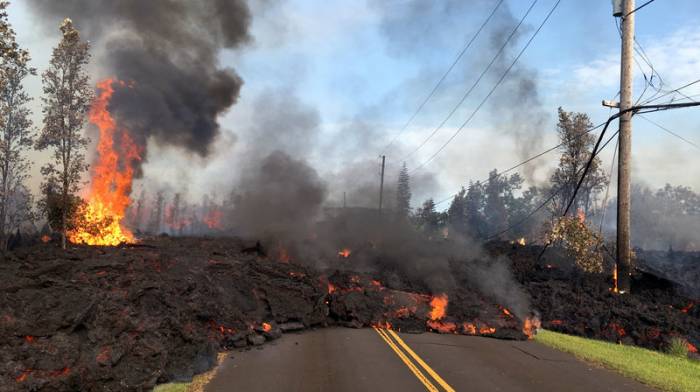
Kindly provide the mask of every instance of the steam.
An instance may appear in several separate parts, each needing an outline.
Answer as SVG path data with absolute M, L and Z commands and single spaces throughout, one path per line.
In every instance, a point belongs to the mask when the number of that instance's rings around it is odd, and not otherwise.
M 129 85 L 117 86 L 110 109 L 122 125 L 129 129 L 137 143 L 145 148 L 149 139 L 161 144 L 180 147 L 199 156 L 207 156 L 220 131 L 217 117 L 236 103 L 243 81 L 233 70 L 219 68 L 218 53 L 223 48 L 236 49 L 250 40 L 248 32 L 251 16 L 245 0 L 169 0 L 163 1 L 113 0 L 28 0 L 29 4 L 40 14 L 49 19 L 45 25 L 56 26 L 60 19 L 69 15 L 98 50 L 98 60 L 106 76 L 114 75 Z

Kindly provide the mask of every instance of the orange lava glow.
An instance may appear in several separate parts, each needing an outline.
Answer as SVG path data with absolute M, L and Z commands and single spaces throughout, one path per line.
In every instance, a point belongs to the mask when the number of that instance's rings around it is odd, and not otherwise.
M 522 331 L 529 339 L 533 339 L 538 330 L 541 326 L 541 323 L 538 317 L 526 317 L 523 322 L 523 326 Z
M 484 334 L 492 334 L 496 332 L 496 328 L 485 326 L 483 326 L 479 329 L 479 333 L 483 335 Z
M 272 328 L 271 324 L 264 322 L 262 324 L 262 328 L 264 332 L 269 332 L 273 329 Z
M 34 341 L 34 336 L 27 335 L 26 337 L 25 335 L 25 341 L 28 343 L 33 343 Z
M 445 316 L 448 303 L 448 295 L 443 293 L 439 295 L 432 298 L 430 302 L 431 310 L 429 314 L 429 318 L 434 321 L 442 319 Z
M 562 325 L 564 321 L 557 319 L 550 321 L 550 324 L 555 325 Z
M 609 327 L 613 330 L 621 337 L 625 336 L 626 334 L 626 332 L 624 328 L 618 324 L 616 323 L 611 323 L 610 322 Z
M 19 375 L 15 378 L 15 381 L 19 383 L 26 381 L 26 380 L 32 371 L 31 369 L 27 369 L 29 370 L 25 370 Z
M 333 283 L 328 282 L 327 287 L 328 285 L 328 294 L 332 294 L 333 293 L 337 290 L 335 286 L 335 285 L 331 284 Z
M 512 315 L 508 309 L 504 308 L 502 308 L 502 312 L 503 312 L 505 316 L 506 315 L 510 317 L 512 317 Z
M 349 257 L 351 254 L 351 250 L 347 248 L 341 249 L 343 250 L 338 251 L 338 255 L 343 258 L 349 258 Z
M 680 310 L 682 311 L 680 312 L 687 313 L 694 307 L 694 303 L 692 301 L 690 304 Z
M 47 235 L 43 235 L 41 238 L 41 240 L 43 243 L 47 243 L 51 241 L 51 237 Z
M 141 160 L 140 150 L 126 130 L 118 127 L 108 108 L 111 99 L 114 92 L 114 83 L 124 85 L 123 82 L 107 79 L 98 83 L 99 94 L 89 111 L 89 120 L 99 128 L 99 139 L 97 147 L 97 160 L 92 166 L 91 185 L 86 204 L 78 212 L 81 218 L 78 227 L 68 233 L 68 239 L 74 243 L 113 246 L 123 243 L 135 243 L 133 234 L 120 224 L 131 201 L 129 197 L 132 187 L 132 180 L 134 172 L 133 163 Z
M 442 333 L 456 333 L 457 327 L 456 323 L 450 322 L 443 322 L 436 320 L 428 320 L 427 325 L 433 330 Z
M 688 351 L 692 353 L 698 353 L 698 348 L 692 344 L 688 342 L 687 343 Z
M 477 333 L 477 329 L 475 325 L 474 324 L 465 322 L 465 323 L 462 324 L 463 331 L 465 334 L 472 335 L 476 335 Z

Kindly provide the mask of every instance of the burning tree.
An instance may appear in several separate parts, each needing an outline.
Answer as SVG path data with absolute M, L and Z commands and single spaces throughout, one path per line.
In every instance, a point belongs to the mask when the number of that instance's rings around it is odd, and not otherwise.
M 89 141 L 83 134 L 82 130 L 93 96 L 93 91 L 88 82 L 89 78 L 85 70 L 90 58 L 88 42 L 82 41 L 79 33 L 70 19 L 65 19 L 61 25 L 62 39 L 53 51 L 49 69 L 42 74 L 44 97 L 44 112 L 43 126 L 35 147 L 40 150 L 51 149 L 53 153 L 53 161 L 42 167 L 41 171 L 46 180 L 42 185 L 46 198 L 42 205 L 47 215 L 52 216 L 51 208 L 57 208 L 61 215 L 52 222 L 53 228 L 60 231 L 62 248 L 66 248 L 66 234 L 71 226 L 69 213 L 75 209 L 75 195 L 78 191 L 82 174 L 88 169 L 85 160 L 85 150 Z
M 30 57 L 27 51 L 19 48 L 15 40 L 15 33 L 9 25 L 6 12 L 7 2 L 0 1 L 0 55 L 0 250 L 5 250 L 7 246 L 7 233 L 19 229 L 20 224 L 31 216 L 31 195 L 24 184 L 31 164 L 24 154 L 32 147 L 34 134 L 27 105 L 32 100 L 24 90 L 23 83 L 26 77 L 35 74 L 36 70 L 29 66 Z

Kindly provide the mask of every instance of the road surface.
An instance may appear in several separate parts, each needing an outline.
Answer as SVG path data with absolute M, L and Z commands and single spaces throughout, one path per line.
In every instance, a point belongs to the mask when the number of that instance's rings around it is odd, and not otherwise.
M 614 373 L 577 360 L 572 356 L 549 348 L 535 342 L 507 341 L 487 338 L 427 333 L 418 335 L 397 333 L 385 330 L 329 328 L 285 336 L 279 340 L 249 351 L 234 352 L 223 363 L 216 375 L 205 388 L 205 392 L 256 391 L 384 391 L 419 391 L 587 391 L 652 391 L 652 389 Z

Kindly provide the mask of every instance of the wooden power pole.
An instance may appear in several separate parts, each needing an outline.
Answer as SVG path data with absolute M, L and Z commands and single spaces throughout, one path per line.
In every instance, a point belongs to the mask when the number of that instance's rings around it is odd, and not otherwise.
M 632 111 L 622 115 L 619 119 L 619 147 L 618 180 L 617 229 L 617 288 L 620 293 L 630 293 L 631 253 L 630 224 L 631 176 L 631 155 Z M 622 28 L 620 100 L 620 111 L 624 111 L 633 105 L 632 89 L 633 77 L 635 14 L 634 16 L 635 0 L 622 0 Z
M 385 157 L 383 154 L 382 156 L 381 172 L 380 183 L 379 205 L 379 213 L 380 215 L 382 211 L 383 195 L 384 176 L 385 168 Z

